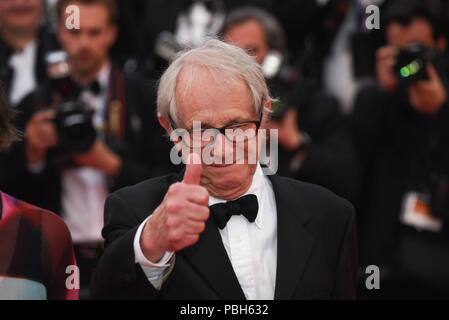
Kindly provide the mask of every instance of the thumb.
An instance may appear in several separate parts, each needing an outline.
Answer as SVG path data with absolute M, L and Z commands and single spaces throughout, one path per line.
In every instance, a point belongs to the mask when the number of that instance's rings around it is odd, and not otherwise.
M 200 182 L 201 175 L 202 171 L 202 167 L 200 159 L 198 155 L 194 153 L 191 153 L 186 164 L 186 169 L 183 180 L 183 183 L 188 184 L 199 184 Z

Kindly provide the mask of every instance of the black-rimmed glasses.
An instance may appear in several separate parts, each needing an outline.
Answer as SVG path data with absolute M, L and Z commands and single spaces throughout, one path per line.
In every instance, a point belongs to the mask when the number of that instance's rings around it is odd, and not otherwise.
M 219 128 L 210 127 L 208 128 L 201 128 L 201 124 L 198 128 L 189 129 L 177 128 L 171 117 L 169 115 L 169 120 L 172 128 L 177 136 L 182 138 L 183 143 L 190 148 L 204 148 L 213 145 L 219 133 L 225 136 L 227 140 L 233 143 L 243 143 L 255 138 L 262 122 L 263 116 L 263 100 L 260 107 L 259 120 L 254 120 L 239 122 L 235 122 Z

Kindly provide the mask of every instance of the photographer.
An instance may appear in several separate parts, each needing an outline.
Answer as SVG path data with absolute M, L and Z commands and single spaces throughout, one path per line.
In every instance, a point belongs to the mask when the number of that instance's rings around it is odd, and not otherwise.
M 383 13 L 386 46 L 378 48 L 376 62 L 377 85 L 364 88 L 358 94 L 353 116 L 354 134 L 359 154 L 365 168 L 364 184 L 359 206 L 359 231 L 361 264 L 365 266 L 373 264 L 380 266 L 381 274 L 390 275 L 384 280 L 383 291 L 387 297 L 431 298 L 449 292 L 449 265 L 447 259 L 449 247 L 445 222 L 448 217 L 448 206 L 447 181 L 449 170 L 449 132 L 448 128 L 449 116 L 447 94 L 446 70 L 441 57 L 446 45 L 442 15 L 444 11 L 439 1 L 398 1 L 389 2 Z
M 5 87 L 8 99 L 11 105 L 20 109 L 20 103 L 25 97 L 36 89 L 38 85 L 47 79 L 47 74 L 45 68 L 45 56 L 48 51 L 56 49 L 58 45 L 54 34 L 49 31 L 46 25 L 42 24 L 43 18 L 43 0 L 32 0 L 28 1 L 16 0 L 0 0 L 0 79 Z
M 59 22 L 58 37 L 67 56 L 71 72 L 70 77 L 53 79 L 50 86 L 41 87 L 34 100 L 29 103 L 30 118 L 25 128 L 25 142 L 22 150 L 9 157 L 7 167 L 10 171 L 9 180 L 3 184 L 21 194 L 22 198 L 46 208 L 60 213 L 71 231 L 78 262 L 81 270 L 81 289 L 89 282 L 90 272 L 102 250 L 103 205 L 109 191 L 138 182 L 149 177 L 171 171 L 169 159 L 169 143 L 162 138 L 162 132 L 153 116 L 154 88 L 136 75 L 128 75 L 110 63 L 108 52 L 114 42 L 117 31 L 116 25 L 117 11 L 114 0 L 61 0 L 58 4 Z M 65 8 L 73 4 L 80 8 L 80 29 L 67 29 L 65 25 Z
M 301 78 L 301 74 L 293 67 L 289 65 L 284 32 L 274 17 L 261 9 L 250 7 L 238 9 L 230 13 L 223 27 L 223 37 L 226 41 L 234 44 L 244 49 L 262 66 L 270 91 L 279 101 L 273 103 L 271 117 L 267 127 L 278 130 L 279 146 L 279 174 L 321 185 L 350 200 L 354 199 L 357 187 L 357 164 L 348 127 L 336 101 L 322 92 L 313 84 Z

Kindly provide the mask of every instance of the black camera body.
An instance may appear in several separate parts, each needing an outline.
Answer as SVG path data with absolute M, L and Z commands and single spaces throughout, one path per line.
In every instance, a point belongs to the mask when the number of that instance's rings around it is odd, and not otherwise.
M 407 88 L 417 82 L 423 80 L 428 80 L 426 68 L 427 63 L 434 63 L 436 56 L 435 50 L 431 48 L 418 43 L 413 43 L 405 50 L 401 50 L 397 57 L 397 61 L 394 67 L 394 73 L 398 80 L 400 87 Z
M 93 145 L 96 139 L 96 131 L 93 124 L 93 118 L 94 112 L 91 107 L 79 101 L 78 97 L 80 92 L 80 88 L 70 80 L 70 66 L 66 52 L 58 50 L 56 51 L 48 52 L 45 57 L 47 65 L 47 73 L 50 80 L 45 96 L 44 100 L 51 104 L 53 100 L 53 94 L 57 93 L 59 102 L 53 107 L 56 110 L 55 123 L 59 140 L 56 154 L 59 161 L 64 163 L 71 154 L 78 153 L 83 153 L 89 150 Z
M 93 110 L 88 106 L 76 101 L 63 101 L 56 108 L 56 113 L 55 122 L 59 139 L 59 147 L 66 153 L 72 154 L 75 153 L 83 153 L 89 150 L 96 140 L 96 131 L 93 125 Z

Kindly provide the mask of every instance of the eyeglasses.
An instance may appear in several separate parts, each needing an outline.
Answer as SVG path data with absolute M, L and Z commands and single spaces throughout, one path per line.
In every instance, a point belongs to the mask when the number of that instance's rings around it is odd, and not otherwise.
M 213 145 L 219 133 L 225 136 L 227 140 L 233 143 L 243 143 L 249 141 L 257 136 L 257 132 L 261 124 L 263 116 L 263 101 L 262 101 L 259 114 L 259 119 L 255 120 L 240 122 L 235 122 L 219 128 L 212 127 L 203 129 L 195 129 L 186 130 L 188 129 L 177 128 L 171 117 L 169 115 L 169 120 L 172 128 L 178 137 L 182 137 L 182 140 L 185 146 L 192 149 L 199 148 L 204 148 Z

